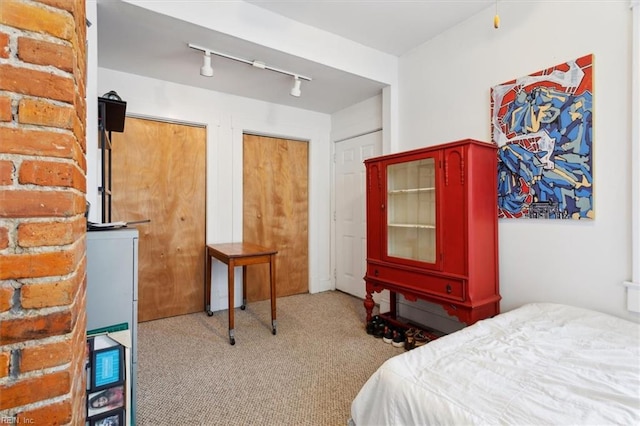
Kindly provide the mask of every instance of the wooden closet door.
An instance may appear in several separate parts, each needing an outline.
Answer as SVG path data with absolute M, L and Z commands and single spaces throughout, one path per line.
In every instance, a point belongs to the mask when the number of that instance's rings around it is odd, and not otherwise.
M 205 179 L 206 129 L 199 127 L 127 117 L 124 133 L 112 133 L 112 183 L 113 221 L 130 221 L 150 219 L 150 223 L 135 225 L 139 231 L 139 277 L 138 308 L 139 322 L 195 312 L 202 311 L 204 296 L 205 194 Z
M 308 142 L 280 139 L 245 134 L 243 141 L 243 240 L 276 249 L 276 261 L 277 297 L 308 292 Z M 256 265 L 247 268 L 247 301 L 253 301 L 269 299 L 268 265 Z

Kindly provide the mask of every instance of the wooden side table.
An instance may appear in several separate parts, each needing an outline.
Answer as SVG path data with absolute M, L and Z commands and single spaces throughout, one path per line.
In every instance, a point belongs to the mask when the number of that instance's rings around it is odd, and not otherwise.
M 231 346 L 235 344 L 234 320 L 234 270 L 236 266 L 243 266 L 243 299 L 242 310 L 246 309 L 247 266 L 262 263 L 269 263 L 270 271 L 270 295 L 271 305 L 272 335 L 276 334 L 277 327 L 276 318 L 276 282 L 275 259 L 277 251 L 256 244 L 244 242 L 236 242 L 232 243 L 212 244 L 206 246 L 206 275 L 205 298 L 205 310 L 209 316 L 214 315 L 210 308 L 212 257 L 226 264 L 228 268 L 228 299 L 229 337 Z

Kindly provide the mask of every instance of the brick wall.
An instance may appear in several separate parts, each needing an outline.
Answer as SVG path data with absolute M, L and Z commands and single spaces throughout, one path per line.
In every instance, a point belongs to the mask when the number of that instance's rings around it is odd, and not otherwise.
M 85 0 L 0 0 L 0 424 L 65 425 L 83 425 L 85 414 L 85 387 L 84 364 L 86 316 L 85 311 L 85 203 L 86 183 L 85 130 L 86 37 Z

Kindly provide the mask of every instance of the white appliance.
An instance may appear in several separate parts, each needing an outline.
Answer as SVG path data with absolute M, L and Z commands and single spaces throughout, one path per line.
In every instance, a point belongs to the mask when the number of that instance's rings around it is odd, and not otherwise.
M 138 298 L 138 230 L 133 228 L 87 231 L 87 288 L 86 295 L 87 331 L 114 327 L 126 323 L 131 333 L 131 364 L 127 366 L 130 370 L 131 412 L 126 414 L 131 417 L 131 424 L 135 424 L 137 381 L 137 332 L 138 314 L 137 310 Z

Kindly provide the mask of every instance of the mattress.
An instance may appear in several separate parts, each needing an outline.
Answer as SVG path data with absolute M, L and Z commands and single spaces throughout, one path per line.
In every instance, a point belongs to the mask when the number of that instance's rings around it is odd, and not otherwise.
M 557 304 L 537 303 L 528 305 L 483 321 L 388 360 L 369 378 L 352 403 L 351 411 L 352 421 L 356 426 L 391 425 L 473 425 L 496 424 L 519 425 L 623 425 L 640 424 L 640 325 L 604 314 L 580 308 Z

